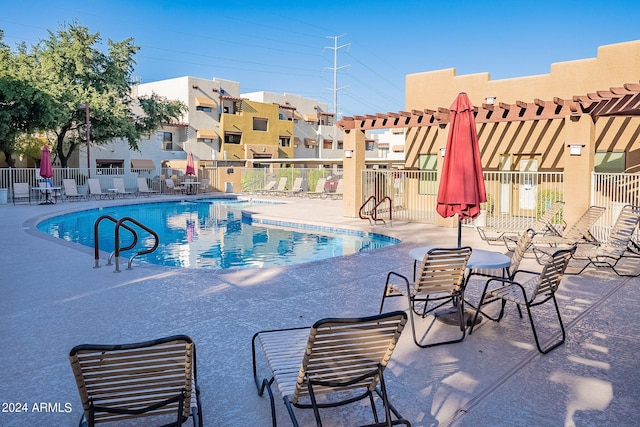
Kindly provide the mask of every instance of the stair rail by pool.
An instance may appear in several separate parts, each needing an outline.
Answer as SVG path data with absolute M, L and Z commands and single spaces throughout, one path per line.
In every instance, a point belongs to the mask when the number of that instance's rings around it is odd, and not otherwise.
M 104 220 L 108 220 L 116 224 L 118 223 L 118 220 L 109 215 L 101 215 L 94 223 L 94 259 L 95 261 L 94 268 L 100 268 L 99 257 L 99 224 Z M 134 229 L 126 225 L 122 226 L 133 234 L 133 241 L 130 245 L 125 248 L 122 248 L 122 250 L 128 250 L 132 248 L 137 244 L 138 238 L 137 234 Z M 111 265 L 111 261 L 114 254 L 114 251 L 108 257 L 107 265 Z
M 159 237 L 157 233 L 148 227 L 136 220 L 130 217 L 125 217 L 116 222 L 115 235 L 115 272 L 120 272 L 119 267 L 119 259 L 121 250 L 125 250 L 130 249 L 130 246 L 121 249 L 119 239 L 120 227 L 124 227 L 126 230 L 130 228 L 123 223 L 125 222 L 130 222 L 146 231 L 154 237 L 154 245 L 149 249 L 139 251 L 129 258 L 127 269 L 131 271 L 133 259 L 138 256 L 154 252 L 158 248 L 159 242 Z

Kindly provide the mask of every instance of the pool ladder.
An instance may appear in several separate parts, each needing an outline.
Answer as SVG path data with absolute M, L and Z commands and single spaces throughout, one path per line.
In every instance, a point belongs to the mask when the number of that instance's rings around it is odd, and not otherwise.
M 368 219 L 371 226 L 381 222 L 386 226 L 386 221 L 382 218 L 378 217 L 379 208 L 383 205 L 384 202 L 388 201 L 389 220 L 392 221 L 392 201 L 390 197 L 386 196 L 378 203 L 375 196 L 370 196 L 362 205 L 359 210 L 359 217 L 362 219 Z M 370 211 L 366 211 L 367 206 L 371 204 L 372 201 L 373 207 Z
M 115 257 L 115 268 L 114 272 L 120 272 L 119 261 L 121 252 L 132 249 L 138 243 L 138 235 L 134 228 L 126 224 L 128 222 L 133 224 L 146 231 L 154 237 L 154 244 L 151 248 L 139 251 L 131 257 L 128 261 L 127 269 L 131 271 L 133 259 L 138 256 L 154 252 L 157 248 L 159 244 L 159 237 L 157 233 L 138 221 L 130 217 L 124 217 L 118 220 L 109 215 L 103 215 L 96 220 L 94 224 L 94 257 L 95 261 L 94 268 L 100 268 L 99 255 L 99 232 L 98 234 L 99 224 L 104 220 L 108 220 L 116 224 L 115 229 L 115 250 L 108 256 L 107 265 L 112 265 L 111 262 Z M 120 231 L 121 227 L 127 230 L 133 235 L 133 241 L 130 245 L 120 248 Z

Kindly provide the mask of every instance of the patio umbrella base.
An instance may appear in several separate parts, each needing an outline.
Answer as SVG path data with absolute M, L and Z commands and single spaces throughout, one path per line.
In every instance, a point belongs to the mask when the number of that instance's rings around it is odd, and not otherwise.
M 448 325 L 459 325 L 458 314 L 458 310 L 454 307 L 450 307 L 450 308 L 439 310 L 434 313 L 436 320 L 440 321 Z M 465 309 L 464 314 L 465 319 L 465 323 L 467 326 L 471 326 L 475 312 L 472 310 Z M 479 324 L 481 321 L 481 317 L 479 316 L 475 324 Z

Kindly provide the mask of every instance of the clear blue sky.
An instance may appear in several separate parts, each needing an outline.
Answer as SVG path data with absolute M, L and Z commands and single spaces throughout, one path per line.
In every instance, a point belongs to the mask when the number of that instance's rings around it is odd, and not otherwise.
M 0 27 L 5 33 L 4 41 L 12 46 L 21 41 L 31 45 L 48 36 L 47 30 L 54 30 L 75 20 L 101 35 L 104 42 L 132 37 L 139 46 L 135 76 L 146 82 L 188 75 L 203 78 L 216 77 L 240 82 L 242 92 L 265 91 L 296 94 L 320 100 L 333 109 L 333 52 L 334 40 L 329 36 L 341 36 L 337 44 L 349 46 L 338 50 L 338 88 L 338 112 L 342 115 L 354 115 L 403 110 L 406 74 L 456 67 L 458 75 L 488 72 L 493 80 L 548 73 L 552 63 L 594 57 L 599 46 L 640 39 L 640 2 L 636 0 L 606 2 L 546 0 L 532 2 L 494 1 L 289 1 L 87 0 L 0 0 Z

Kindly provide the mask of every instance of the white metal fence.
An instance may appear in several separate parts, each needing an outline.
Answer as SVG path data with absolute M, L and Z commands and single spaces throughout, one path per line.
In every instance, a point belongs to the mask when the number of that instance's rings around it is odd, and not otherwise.
M 490 226 L 506 228 L 525 228 L 544 212 L 554 201 L 563 200 L 563 174 L 559 172 L 484 172 L 487 201 L 483 206 L 484 214 L 479 220 Z M 412 171 L 367 170 L 363 172 L 363 204 L 371 195 L 379 202 L 385 197 L 392 198 L 393 218 L 409 221 L 435 223 L 436 217 L 437 194 L 439 183 L 436 171 Z
M 618 173 L 594 173 L 592 178 L 591 205 L 606 207 L 606 211 L 594 226 L 591 233 L 599 240 L 605 241 L 622 208 L 626 205 L 640 206 L 640 174 Z

